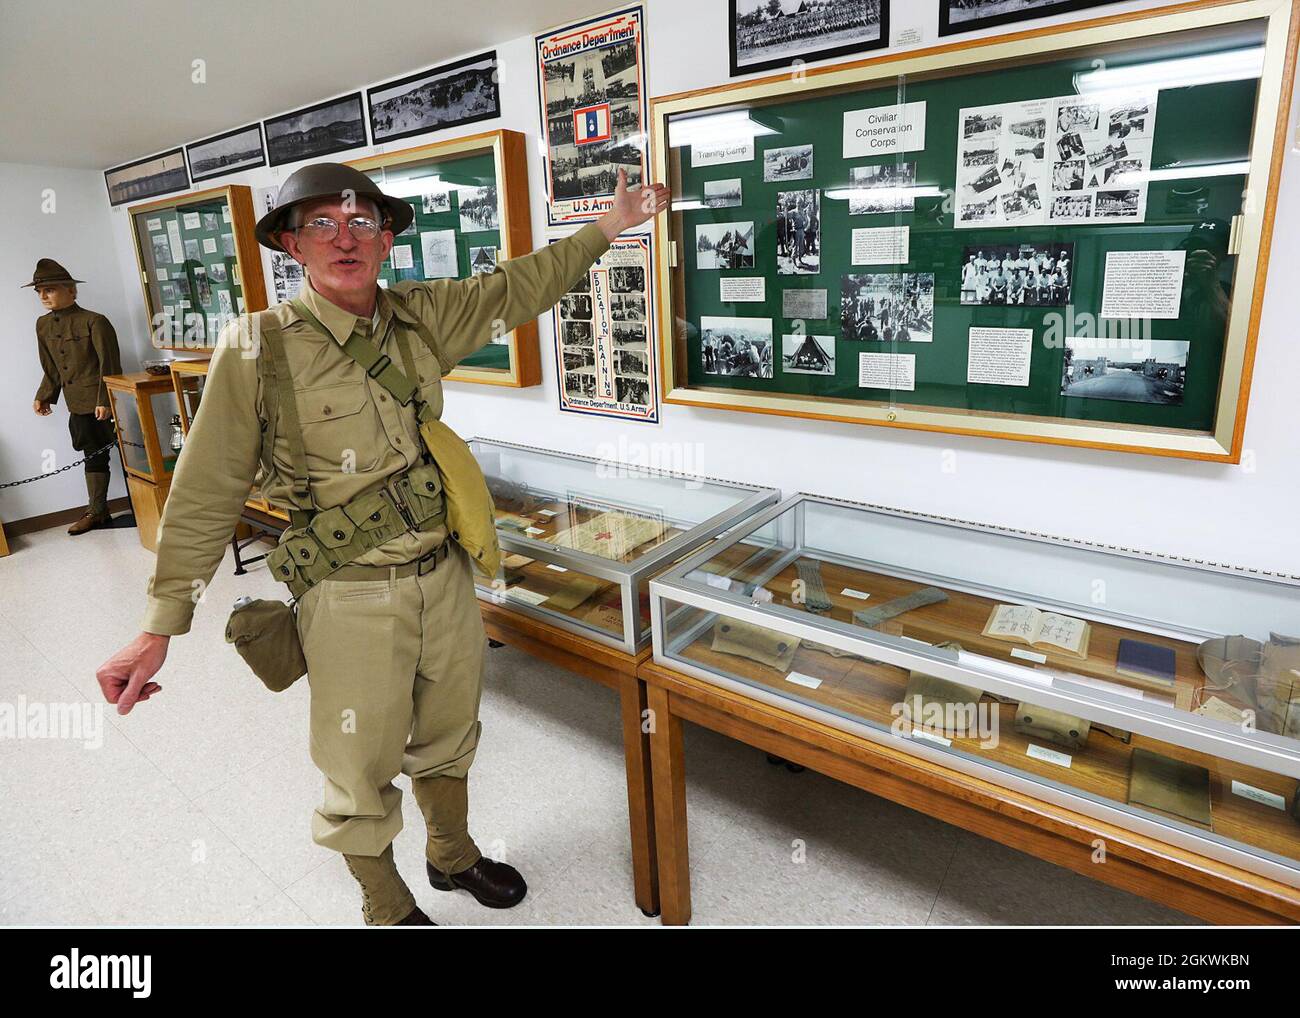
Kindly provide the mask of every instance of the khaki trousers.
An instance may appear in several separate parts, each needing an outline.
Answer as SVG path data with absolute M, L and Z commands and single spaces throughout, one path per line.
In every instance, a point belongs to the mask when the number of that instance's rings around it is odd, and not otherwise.
M 478 716 L 486 641 L 467 554 L 454 542 L 446 559 L 426 575 L 360 581 L 324 579 L 298 600 L 298 625 L 309 673 L 311 758 L 325 776 L 324 799 L 312 818 L 314 842 L 350 855 L 380 856 L 402 828 L 401 792 L 391 781 L 400 772 L 427 786 L 463 784 L 474 757 L 480 732 Z M 434 809 L 457 815 L 425 817 L 441 836 L 429 839 L 430 861 L 446 872 L 457 872 L 480 857 L 467 831 L 467 796 L 441 793 Z

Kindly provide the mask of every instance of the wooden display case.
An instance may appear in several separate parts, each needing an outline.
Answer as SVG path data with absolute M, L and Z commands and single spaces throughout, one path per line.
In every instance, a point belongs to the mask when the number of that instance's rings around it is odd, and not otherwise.
M 178 452 L 172 448 L 172 419 L 179 412 L 170 374 L 137 373 L 105 377 L 122 462 L 142 545 L 152 551 L 156 548 L 157 528 L 169 489 Z
M 497 130 L 358 159 L 347 163 L 369 174 L 387 194 L 407 200 L 415 207 L 415 220 L 408 232 L 395 240 L 394 251 L 380 273 L 381 286 L 401 281 L 437 278 L 464 278 L 481 271 L 489 271 L 499 262 L 533 251 L 525 136 L 515 131 Z M 536 386 L 541 381 L 536 320 L 530 320 L 505 336 L 497 337 L 463 361 L 447 376 L 447 380 L 516 387 Z M 436 252 L 440 258 L 436 267 L 424 263 Z M 434 235 L 440 235 L 446 246 L 434 245 Z
M 129 209 L 143 299 L 150 324 L 152 345 L 158 349 L 198 351 L 214 346 L 221 327 L 234 315 L 266 309 L 267 303 L 261 256 L 254 233 L 255 217 L 250 188 L 242 185 L 228 185 L 146 203 Z

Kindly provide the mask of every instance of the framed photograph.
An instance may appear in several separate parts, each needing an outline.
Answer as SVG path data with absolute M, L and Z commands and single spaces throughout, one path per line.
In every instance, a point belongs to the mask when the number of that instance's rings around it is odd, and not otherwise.
M 368 89 L 366 93 L 372 140 L 377 144 L 431 131 L 455 127 L 495 118 L 501 115 L 498 87 L 498 68 L 496 51 L 490 51 L 451 63 L 441 65 Z
M 104 175 L 111 206 L 115 206 L 189 188 L 190 184 L 183 149 L 177 148 L 170 151 L 107 170 Z
M 272 118 L 263 121 L 269 164 L 275 166 L 313 159 L 366 144 L 367 140 L 361 92 L 357 92 Z
M 939 35 L 946 36 L 1005 24 L 1100 7 L 1118 0 L 939 0 L 940 14 Z
M 202 140 L 186 146 L 186 152 L 191 180 L 197 182 L 215 177 L 265 165 L 266 161 L 261 124 L 255 123 L 247 126 Z
M 1060 390 L 1062 396 L 1177 406 L 1183 404 L 1189 345 L 1188 340 L 1108 339 L 1067 338 Z
M 595 221 L 610 208 L 620 168 L 633 187 L 647 177 L 647 128 L 643 7 L 638 5 L 565 26 L 535 37 L 547 198 L 547 226 L 556 227 Z
M 889 0 L 729 0 L 730 26 L 730 75 L 735 76 L 757 71 L 790 67 L 796 61 L 805 62 L 852 54 L 889 46 Z

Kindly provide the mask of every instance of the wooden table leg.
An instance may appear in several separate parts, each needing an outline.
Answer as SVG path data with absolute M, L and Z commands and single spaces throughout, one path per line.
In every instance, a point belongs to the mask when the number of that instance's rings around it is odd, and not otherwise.
M 649 737 L 646 724 L 647 697 L 645 684 L 629 673 L 620 676 L 620 695 L 633 866 L 635 901 L 647 916 L 659 916 L 660 908 L 653 808 Z
M 659 885 L 662 922 L 666 925 L 684 925 L 690 922 L 691 912 L 685 778 L 681 720 L 671 714 L 667 689 L 650 683 L 647 687 L 650 713 L 650 741 L 655 832 L 659 865 Z

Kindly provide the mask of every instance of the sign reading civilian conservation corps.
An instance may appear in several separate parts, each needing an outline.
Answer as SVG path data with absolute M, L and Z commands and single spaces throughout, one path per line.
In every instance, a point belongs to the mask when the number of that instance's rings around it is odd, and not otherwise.
M 610 208 L 620 167 L 626 171 L 630 186 L 640 183 L 647 176 L 645 73 L 643 11 L 639 5 L 559 28 L 536 38 L 539 95 L 546 152 L 547 221 L 551 227 L 595 221 Z
M 562 410 L 658 423 L 658 390 L 652 321 L 653 295 L 652 243 L 649 235 L 629 235 L 618 238 L 553 309 L 560 406 Z

